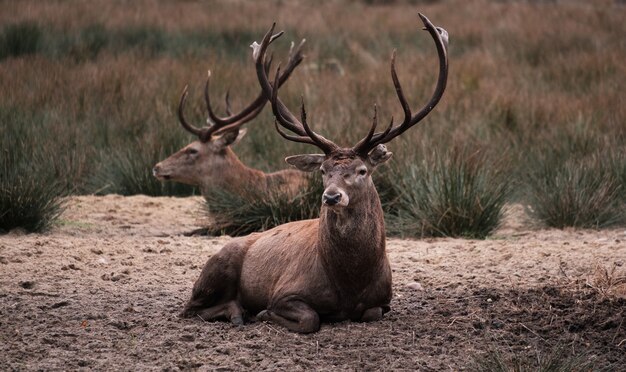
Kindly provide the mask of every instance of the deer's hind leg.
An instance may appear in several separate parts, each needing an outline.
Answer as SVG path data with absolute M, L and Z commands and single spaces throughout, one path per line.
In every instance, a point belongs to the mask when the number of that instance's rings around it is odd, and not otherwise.
M 383 309 L 380 307 L 374 307 L 368 309 L 364 311 L 360 319 L 359 320 L 363 322 L 369 322 L 381 320 L 383 317 Z
M 180 317 L 191 317 L 197 315 L 206 320 L 225 318 L 230 320 L 235 324 L 243 324 L 243 311 L 237 300 L 241 268 L 247 247 L 233 242 L 223 247 L 220 251 L 208 260 L 193 287 L 192 294 Z
M 243 316 L 243 310 L 240 305 L 236 300 L 235 300 L 208 308 L 203 309 L 198 311 L 196 315 L 202 319 L 205 320 L 227 319 L 236 325 L 244 325 Z
M 318 313 L 306 303 L 299 298 L 291 296 L 280 300 L 268 309 L 261 312 L 257 315 L 257 319 L 265 321 L 271 321 L 283 326 L 292 331 L 302 333 L 310 333 L 318 331 L 320 327 L 320 321 Z

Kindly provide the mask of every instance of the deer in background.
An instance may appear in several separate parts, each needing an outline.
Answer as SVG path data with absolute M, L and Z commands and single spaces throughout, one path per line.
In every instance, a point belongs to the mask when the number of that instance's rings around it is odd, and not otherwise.
M 255 100 L 237 114 L 231 113 L 228 92 L 226 96 L 227 117 L 218 117 L 212 108 L 209 91 L 211 75 L 210 71 L 203 91 L 208 114 L 207 122 L 211 124 L 206 127 L 198 128 L 188 123 L 184 116 L 183 108 L 188 94 L 187 87 L 183 90 L 178 107 L 178 118 L 183 128 L 198 137 L 198 139 L 154 166 L 153 174 L 157 179 L 178 182 L 199 187 L 202 195 L 206 195 L 214 188 L 238 191 L 256 189 L 262 194 L 267 191 L 276 189 L 294 194 L 308 183 L 305 173 L 292 169 L 282 170 L 270 174 L 245 166 L 230 147 L 240 141 L 247 131 L 242 126 L 259 115 L 268 100 L 262 91 Z M 301 51 L 303 43 L 296 50 L 291 49 L 285 71 L 279 78 L 280 85 L 287 81 L 293 71 L 301 62 L 303 58 Z M 271 64 L 271 58 L 265 67 L 268 71 Z
M 264 64 L 266 48 L 280 33 L 272 37 L 274 26 L 266 34 L 261 44 L 253 43 L 253 54 L 259 81 L 272 106 L 278 132 L 288 140 L 317 146 L 324 153 L 292 156 L 285 158 L 288 163 L 305 172 L 320 170 L 324 185 L 320 218 L 289 223 L 270 230 L 233 240 L 208 260 L 194 286 L 191 297 L 181 315 L 187 317 L 196 315 L 205 320 L 225 318 L 236 324 L 243 324 L 245 313 L 256 314 L 257 319 L 277 323 L 292 331 L 306 333 L 318 331 L 321 321 L 373 321 L 381 319 L 390 309 L 392 294 L 392 282 L 391 271 L 385 248 L 386 240 L 383 213 L 379 197 L 371 177 L 377 166 L 389 160 L 392 155 L 384 145 L 422 120 L 439 102 L 446 88 L 448 69 L 447 44 L 447 32 L 441 28 L 436 28 L 424 15 L 418 14 L 435 42 L 439 58 L 439 75 L 435 92 L 427 104 L 418 113 L 412 114 L 395 71 L 395 50 L 391 59 L 391 73 L 394 86 L 404 113 L 404 120 L 396 125 L 393 120 L 384 131 L 377 132 L 377 115 L 375 106 L 372 126 L 366 136 L 352 147 L 341 147 L 313 131 L 308 125 L 303 103 L 299 121 L 278 97 L 280 67 L 273 83 L 269 82 Z

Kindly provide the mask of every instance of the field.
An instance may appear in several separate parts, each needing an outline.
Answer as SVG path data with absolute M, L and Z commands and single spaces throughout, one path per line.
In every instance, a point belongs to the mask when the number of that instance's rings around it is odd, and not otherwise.
M 0 365 L 15 369 L 234 369 L 457 369 L 514 370 L 515 366 L 534 370 L 552 358 L 584 370 L 621 370 L 626 364 L 625 300 L 626 296 L 626 158 L 626 6 L 620 1 L 418 1 L 279 1 L 39 1 L 0 1 Z M 199 126 L 206 121 L 202 90 L 208 68 L 213 75 L 211 90 L 221 114 L 225 110 L 221 97 L 229 90 L 234 110 L 245 106 L 259 91 L 248 45 L 260 39 L 274 21 L 285 34 L 273 47 L 276 61 L 285 61 L 290 42 L 306 38 L 305 60 L 279 94 L 295 113 L 303 96 L 312 128 L 343 145 L 353 144 L 368 130 L 376 103 L 381 123 L 403 116 L 389 73 L 389 57 L 396 48 L 398 75 L 414 110 L 427 101 L 436 82 L 437 60 L 434 45 L 419 23 L 418 10 L 450 33 L 448 86 L 442 101 L 422 123 L 387 145 L 395 157 L 373 178 L 384 203 L 389 255 L 394 272 L 393 310 L 382 322 L 326 324 L 317 335 L 300 336 L 260 321 L 241 327 L 176 318 L 202 266 L 230 237 L 188 237 L 181 234 L 212 223 L 196 187 L 156 181 L 151 167 L 194 139 L 177 122 L 176 109 L 183 87 L 189 83 L 187 119 Z M 283 157 L 317 150 L 284 140 L 273 130 L 271 109 L 246 126 L 249 134 L 233 148 L 244 164 L 266 171 L 286 168 Z M 247 199 L 229 199 L 221 211 L 235 228 L 241 223 L 230 211 L 275 223 L 318 210 L 319 196 L 294 205 L 275 197 L 256 206 Z M 242 231 L 254 231 L 272 226 L 256 221 Z
M 626 300 L 624 273 L 626 231 L 539 230 L 526 228 L 519 207 L 509 213 L 504 226 L 488 241 L 443 238 L 414 241 L 389 239 L 388 252 L 394 271 L 394 296 L 388 316 L 380 322 L 324 325 L 318 334 L 296 335 L 268 323 L 255 322 L 239 328 L 227 323 L 206 323 L 199 319 L 181 319 L 177 317 L 205 260 L 231 238 L 184 237 L 179 234 L 200 225 L 196 212 L 201 198 L 125 197 L 112 195 L 101 197 L 73 197 L 62 219 L 62 226 L 49 233 L 24 235 L 15 233 L 0 237 L 0 305 L 0 363 L 8 369 L 169 369 L 270 370 L 389 369 L 448 370 L 475 369 L 475 360 L 499 352 L 506 364 L 511 358 L 535 367 L 537 358 L 545 359 L 562 348 L 562 360 L 594 363 L 595 369 L 621 370 L 626 363 L 626 327 L 623 323 Z

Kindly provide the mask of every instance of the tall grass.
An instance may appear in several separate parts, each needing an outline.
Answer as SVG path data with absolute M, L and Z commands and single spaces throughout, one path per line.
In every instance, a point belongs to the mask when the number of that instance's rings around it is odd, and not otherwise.
M 205 209 L 214 221 L 210 229 L 212 234 L 222 233 L 235 236 L 244 235 L 258 231 L 263 231 L 288 222 L 314 218 L 318 217 L 321 204 L 321 196 L 323 189 L 319 177 L 311 176 L 307 186 L 295 195 L 288 196 L 278 190 L 270 190 L 266 193 L 256 191 L 252 188 L 245 188 L 241 190 L 212 190 L 205 198 Z
M 436 151 L 421 157 L 414 157 L 408 166 L 402 165 L 396 168 L 396 185 L 398 197 L 393 214 L 389 216 L 389 232 L 405 236 L 421 237 L 430 236 L 461 237 L 483 239 L 499 226 L 509 191 L 509 183 L 495 163 L 487 161 L 481 154 L 460 150 L 445 151 Z
M 53 148 L 46 146 L 41 142 L 32 141 L 30 136 L 21 136 L 23 132 L 28 132 L 28 128 L 22 128 L 21 133 L 17 129 L 7 130 L 16 124 L 20 127 L 20 120 L 25 117 L 15 110 L 5 109 L 0 109 L 0 118 L 3 125 L 0 130 L 0 233 L 7 232 L 16 228 L 21 228 L 29 232 L 39 232 L 50 228 L 63 210 L 64 204 L 62 197 L 69 191 L 63 182 L 59 180 L 59 169 L 58 164 L 50 165 L 50 158 L 54 159 Z
M 152 175 L 152 166 L 166 157 L 164 151 L 157 149 L 143 148 L 139 146 L 133 146 L 132 148 L 122 149 L 110 154 L 102 155 L 103 164 L 91 181 L 93 192 L 99 194 L 108 194 L 113 193 L 123 195 L 134 195 L 141 194 L 151 196 L 186 196 L 194 194 L 194 187 L 186 185 L 159 181 Z
M 50 228 L 63 210 L 64 203 L 62 197 L 65 191 L 61 183 L 57 181 L 40 168 L 27 165 L 22 159 L 17 160 L 14 154 L 4 150 L 0 156 L 0 233 L 7 232 L 16 228 L 21 228 L 29 232 L 39 232 Z M 41 162 L 44 158 L 39 154 L 30 156 L 27 161 Z
M 36 53 L 40 47 L 42 39 L 42 32 L 40 28 L 35 22 L 27 21 L 18 23 L 5 26 L 0 35 L 0 60 L 9 57 L 18 57 L 24 55 Z
M 435 83 L 436 53 L 427 34 L 419 30 L 418 10 L 450 32 L 450 71 L 448 87 L 441 104 L 419 125 L 388 146 L 397 155 L 415 153 L 415 147 L 401 148 L 401 143 L 420 143 L 424 137 L 439 149 L 459 143 L 480 151 L 488 159 L 497 159 L 506 152 L 508 178 L 520 190 L 531 167 L 528 156 L 548 148 L 561 148 L 558 164 L 565 164 L 564 158 L 581 159 L 603 148 L 626 148 L 626 110 L 622 92 L 626 82 L 626 46 L 620 37 L 626 33 L 622 7 L 615 2 L 508 2 L 484 0 L 469 2 L 458 0 L 427 2 L 397 1 L 371 5 L 366 1 L 233 2 L 224 0 L 208 2 L 160 2 L 157 7 L 150 0 L 93 2 L 84 0 L 70 2 L 26 0 L 0 3 L 0 101 L 3 107 L 12 107 L 29 114 L 22 126 L 45 128 L 45 140 L 58 152 L 41 160 L 58 173 L 58 180 L 75 193 L 110 192 L 163 195 L 193 193 L 157 183 L 149 174 L 153 164 L 190 140 L 176 122 L 175 108 L 183 86 L 190 83 L 189 120 L 201 126 L 207 116 L 201 103 L 201 85 L 207 69 L 212 69 L 215 78 L 211 88 L 216 96 L 230 89 L 235 110 L 253 99 L 259 90 L 247 45 L 261 37 L 274 19 L 287 33 L 273 48 L 277 57 L 285 55 L 290 41 L 307 37 L 306 60 L 279 94 L 295 113 L 303 94 L 313 129 L 348 146 L 364 135 L 370 122 L 372 104 L 378 103 L 380 117 L 402 117 L 389 75 L 389 56 L 394 48 L 398 49 L 397 70 L 410 103 L 415 109 L 428 99 Z M 273 131 L 271 115 L 267 112 L 250 125 L 249 135 L 235 148 L 244 163 L 268 171 L 284 168 L 284 156 L 315 150 L 285 142 Z M 16 137 L 37 136 L 37 131 L 24 131 L 13 125 L 4 127 Z M 388 200 L 397 200 L 399 190 L 379 186 L 381 196 L 393 189 Z M 624 175 L 623 162 L 617 158 L 612 172 Z M 528 203 L 529 193 L 516 194 L 516 201 Z M 393 179 L 379 171 L 377 185 Z M 17 142 L 8 142 L 2 150 L 18 150 Z M 389 212 L 400 204 L 384 202 Z M 411 172 L 393 177 L 410 177 Z
M 548 226 L 559 228 L 569 227 L 592 228 L 598 228 L 610 226 L 623 222 L 626 217 L 626 206 L 622 194 L 624 185 L 618 177 L 616 170 L 611 167 L 610 160 L 600 154 L 588 158 L 567 160 L 561 163 L 547 160 L 540 164 L 536 170 L 528 175 L 528 201 L 531 214 Z

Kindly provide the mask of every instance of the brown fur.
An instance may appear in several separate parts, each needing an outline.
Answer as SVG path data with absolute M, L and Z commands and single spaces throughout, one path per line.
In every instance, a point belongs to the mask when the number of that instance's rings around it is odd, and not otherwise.
M 365 321 L 379 320 L 388 311 L 391 298 L 391 271 L 385 250 L 385 231 L 383 213 L 377 192 L 371 179 L 371 173 L 375 166 L 364 159 L 355 157 L 338 162 L 330 157 L 322 165 L 326 190 L 333 188 L 341 189 L 350 200 L 346 207 L 323 206 L 319 219 L 300 221 L 282 225 L 270 230 L 234 240 L 209 259 L 194 286 L 192 296 L 181 315 L 186 316 L 198 315 L 206 319 L 226 318 L 240 325 L 240 313 L 246 312 L 260 319 L 275 322 L 297 332 L 315 332 L 320 328 L 320 321 L 360 320 Z M 361 175 L 357 172 L 367 169 L 367 174 Z
M 160 179 L 183 183 L 199 187 L 202 195 L 206 195 L 213 189 L 244 190 L 251 190 L 263 193 L 272 190 L 278 190 L 292 195 L 307 185 L 306 174 L 297 170 L 291 169 L 283 170 L 271 173 L 265 173 L 259 170 L 251 168 L 242 163 L 232 149 L 230 145 L 242 137 L 245 132 L 241 131 L 231 142 L 221 140 L 224 136 L 215 138 L 208 142 L 195 141 L 156 165 L 153 170 L 154 176 Z
M 287 140 L 315 145 L 326 155 L 312 154 L 287 157 L 286 162 L 304 171 L 320 170 L 323 176 L 325 189 L 322 197 L 323 204 L 319 219 L 289 223 L 265 232 L 233 241 L 208 261 L 194 287 L 193 295 L 182 314 L 186 316 L 196 314 L 208 319 L 227 317 L 237 324 L 241 324 L 240 312 L 247 311 L 256 314 L 258 319 L 272 321 L 298 332 L 314 332 L 319 329 L 321 320 L 342 320 L 347 319 L 371 321 L 380 319 L 389 308 L 391 297 L 391 271 L 385 250 L 385 228 L 382 207 L 370 175 L 376 166 L 390 159 L 392 155 L 384 145 L 423 119 L 441 99 L 447 82 L 447 31 L 435 27 L 423 14 L 418 15 L 435 41 L 440 61 L 440 70 L 436 90 L 428 103 L 413 116 L 395 73 L 395 51 L 391 61 L 392 79 L 405 115 L 404 121 L 398 125 L 390 124 L 384 132 L 376 133 L 377 120 L 376 111 L 368 135 L 351 148 L 341 148 L 333 142 L 314 132 L 307 124 L 304 103 L 301 110 L 301 122 L 295 117 L 278 97 L 279 79 L 270 84 L 264 62 L 266 49 L 277 36 L 272 37 L 275 23 L 266 34 L 261 44 L 253 43 L 252 47 L 258 79 L 266 97 L 270 98 L 278 132 Z M 205 309 L 198 303 L 210 305 Z

